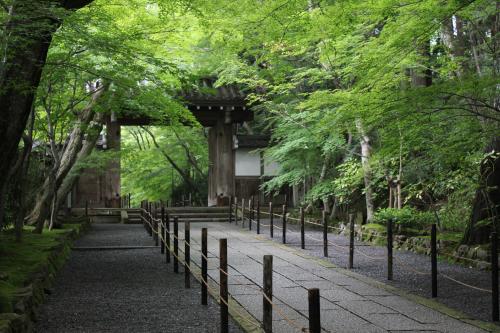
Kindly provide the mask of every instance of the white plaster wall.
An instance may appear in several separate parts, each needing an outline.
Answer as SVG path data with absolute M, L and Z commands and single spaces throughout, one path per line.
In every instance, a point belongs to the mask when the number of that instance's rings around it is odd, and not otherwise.
M 264 157 L 264 175 L 267 176 L 277 176 L 279 173 L 280 167 L 278 163 L 276 161 L 272 160 L 269 158 Z
M 260 153 L 254 152 L 252 148 L 240 148 L 236 150 L 235 159 L 235 176 L 260 176 Z

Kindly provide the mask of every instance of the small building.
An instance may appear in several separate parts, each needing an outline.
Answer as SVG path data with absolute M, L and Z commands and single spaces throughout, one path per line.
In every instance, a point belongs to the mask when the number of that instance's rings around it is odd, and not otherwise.
M 262 149 L 267 147 L 269 144 L 270 137 L 265 135 L 235 135 L 233 139 L 233 146 L 235 153 L 235 196 L 239 198 L 248 198 L 257 194 L 262 183 L 277 175 L 279 170 L 278 163 L 266 158 Z

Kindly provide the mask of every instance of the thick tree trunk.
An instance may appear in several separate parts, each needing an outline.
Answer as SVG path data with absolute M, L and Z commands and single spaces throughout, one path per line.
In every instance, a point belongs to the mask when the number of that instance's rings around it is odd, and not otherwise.
M 367 220 L 368 224 L 373 218 L 374 212 L 374 205 L 372 185 L 372 172 L 369 160 L 370 160 L 372 147 L 371 146 L 370 138 L 366 133 L 360 120 L 356 120 L 356 126 L 358 131 L 360 135 L 361 155 L 361 161 L 363 170 L 365 190 L 366 209 L 367 213 Z
M 477 191 L 473 203 L 472 213 L 464 236 L 463 243 L 470 244 L 481 244 L 489 242 L 489 236 L 492 230 L 498 230 L 498 226 L 490 224 L 482 224 L 478 226 L 478 222 L 492 219 L 491 222 L 498 221 L 500 208 L 500 158 L 487 157 L 481 165 L 481 182 L 480 187 Z M 495 152 L 500 152 L 500 137 L 496 136 L 490 143 L 485 151 L 488 153 Z
M 97 142 L 99 135 L 103 128 L 104 115 L 101 113 L 95 115 L 94 119 L 87 132 L 87 136 L 83 143 L 82 147 L 78 155 L 75 163 L 68 174 L 65 178 L 61 185 L 58 189 L 57 194 L 56 213 L 61 208 L 65 201 L 68 195 L 73 188 L 76 182 L 79 178 L 80 174 L 78 170 L 74 170 L 78 163 L 87 157 L 91 154 Z
M 52 16 L 54 12 L 54 5 L 60 4 L 61 8 L 72 9 L 78 9 L 88 4 L 92 0 L 54 1 L 45 0 L 31 1 L 18 1 L 11 2 L 10 19 L 7 23 L 4 31 L 5 41 L 3 48 L 5 54 L 1 64 L 0 73 L 0 104 L 1 108 L 0 123 L 0 174 L 0 205 L 4 204 L 5 189 L 11 164 L 15 156 L 30 113 L 36 90 L 39 84 L 43 67 L 45 63 L 52 36 L 59 26 L 61 21 L 57 18 Z
M 40 191 L 33 209 L 27 219 L 28 224 L 35 225 L 34 233 L 41 233 L 45 222 L 50 213 L 50 209 L 53 199 L 56 194 L 58 189 L 76 161 L 77 155 L 81 148 L 84 135 L 91 120 L 94 116 L 94 108 L 99 99 L 109 86 L 109 84 L 106 84 L 95 91 L 89 104 L 80 112 L 78 121 L 75 124 L 71 132 L 58 166 L 53 170 L 51 170 L 51 174 L 44 183 Z

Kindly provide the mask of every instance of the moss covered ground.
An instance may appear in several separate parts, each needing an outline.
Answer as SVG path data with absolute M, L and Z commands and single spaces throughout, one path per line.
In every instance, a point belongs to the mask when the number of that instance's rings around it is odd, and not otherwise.
M 12 308 L 13 295 L 18 289 L 23 287 L 31 275 L 36 272 L 48 262 L 52 249 L 57 246 L 62 242 L 62 236 L 74 230 L 80 229 L 81 224 L 66 224 L 61 228 L 50 231 L 46 230 L 41 234 L 33 234 L 31 227 L 25 227 L 23 233 L 21 242 L 16 242 L 13 230 L 6 230 L 0 233 L 0 313 L 11 312 Z

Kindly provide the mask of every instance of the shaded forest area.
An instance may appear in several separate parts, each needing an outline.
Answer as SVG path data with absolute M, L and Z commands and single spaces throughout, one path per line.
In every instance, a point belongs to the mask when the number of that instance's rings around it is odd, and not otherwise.
M 382 223 L 392 217 L 402 228 L 425 229 L 438 218 L 440 230 L 460 233 L 464 244 L 487 244 L 491 230 L 496 230 L 500 205 L 500 130 L 499 55 L 500 1 L 377 0 L 373 1 L 290 0 L 194 1 L 9 0 L 1 0 L 0 135 L 0 229 L 15 229 L 20 238 L 23 225 L 33 225 L 35 233 L 54 226 L 57 213 L 83 167 L 105 166 L 114 152 L 94 150 L 108 116 L 129 112 L 146 115 L 170 127 L 129 128 L 125 134 L 122 160 L 124 164 L 123 191 L 132 193 L 135 199 L 168 200 L 173 193 L 204 188 L 208 166 L 205 133 L 177 96 L 180 90 L 195 89 L 198 78 L 216 76 L 218 85 L 235 84 L 247 93 L 257 120 L 244 128 L 250 131 L 269 134 L 273 138 L 265 153 L 281 165 L 280 174 L 263 185 L 263 191 L 272 192 L 289 185 L 302 195 L 300 204 L 313 214 L 316 209 L 326 209 L 333 220 L 343 220 L 349 212 L 362 211 L 366 223 Z

